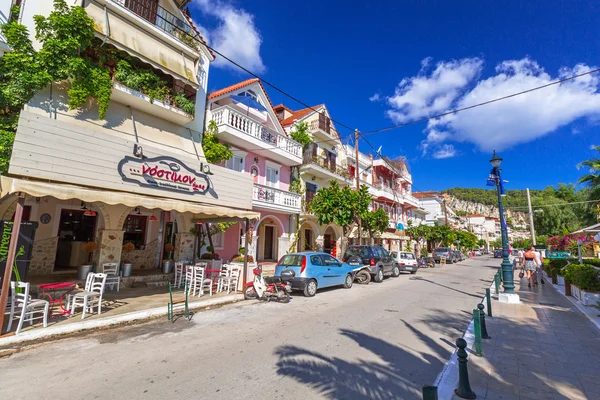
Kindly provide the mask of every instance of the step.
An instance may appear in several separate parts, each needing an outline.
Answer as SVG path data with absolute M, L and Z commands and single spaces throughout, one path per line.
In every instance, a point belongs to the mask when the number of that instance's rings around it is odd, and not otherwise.
M 166 280 L 159 280 L 157 281 L 149 281 L 145 282 L 146 286 L 149 287 L 167 287 L 170 281 Z

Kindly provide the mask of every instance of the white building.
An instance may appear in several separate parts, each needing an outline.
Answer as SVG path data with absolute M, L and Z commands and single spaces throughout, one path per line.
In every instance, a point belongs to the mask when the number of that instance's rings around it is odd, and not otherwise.
M 420 203 L 420 208 L 426 211 L 426 215 L 423 222 L 427 225 L 433 225 L 436 223 L 439 225 L 445 225 L 447 220 L 449 226 L 454 227 L 458 226 L 459 220 L 455 212 L 448 206 L 444 204 L 444 200 L 442 196 L 439 192 L 431 191 L 426 191 L 424 192 L 417 192 L 413 193 L 414 197 L 418 199 Z

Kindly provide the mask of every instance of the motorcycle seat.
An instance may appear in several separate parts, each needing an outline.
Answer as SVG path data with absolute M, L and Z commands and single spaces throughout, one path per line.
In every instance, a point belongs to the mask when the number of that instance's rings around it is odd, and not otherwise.
M 269 284 L 273 284 L 280 283 L 282 282 L 282 278 L 279 276 L 276 276 L 272 277 L 266 277 L 265 279 L 265 283 Z

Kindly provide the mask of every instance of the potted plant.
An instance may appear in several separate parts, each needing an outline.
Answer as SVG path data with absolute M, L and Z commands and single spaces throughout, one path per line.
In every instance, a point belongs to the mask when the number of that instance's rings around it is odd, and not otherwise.
M 232 264 L 233 263 L 243 263 L 244 261 L 244 255 L 239 255 L 231 259 Z M 253 256 L 249 255 L 248 256 L 248 262 L 253 264 L 254 260 Z
M 82 250 L 88 254 L 87 259 L 87 263 L 78 267 L 78 279 L 85 280 L 88 274 L 93 270 L 94 266 L 90 261 L 91 255 L 97 248 L 96 242 L 92 241 L 88 241 L 82 246 Z
M 174 264 L 172 257 L 172 254 L 174 250 L 174 245 L 170 243 L 167 243 L 164 248 L 165 252 L 165 257 L 163 260 L 163 273 L 167 274 L 171 272 L 173 268 Z
M 130 276 L 133 268 L 133 266 L 132 262 L 128 258 L 130 254 L 134 249 L 135 251 L 135 246 L 132 242 L 128 242 L 123 245 L 122 251 L 125 253 L 123 264 L 122 273 L 122 277 L 126 277 Z

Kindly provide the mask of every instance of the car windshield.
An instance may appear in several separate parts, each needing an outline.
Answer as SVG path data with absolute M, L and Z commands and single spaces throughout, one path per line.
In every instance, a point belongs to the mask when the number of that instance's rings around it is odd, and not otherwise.
M 346 259 L 350 258 L 352 256 L 358 256 L 362 258 L 369 258 L 370 256 L 369 252 L 367 247 L 361 247 L 355 246 L 357 247 L 349 247 L 346 251 L 344 257 Z
M 278 265 L 283 266 L 300 266 L 302 263 L 304 256 L 305 255 L 297 255 L 291 254 L 293 255 L 286 255 L 279 261 Z
M 401 256 L 402 259 L 415 259 L 414 255 L 411 253 L 402 253 Z
M 433 251 L 436 252 L 447 252 L 449 251 L 448 248 L 442 247 L 444 248 L 437 248 Z

